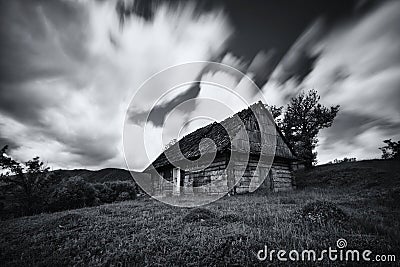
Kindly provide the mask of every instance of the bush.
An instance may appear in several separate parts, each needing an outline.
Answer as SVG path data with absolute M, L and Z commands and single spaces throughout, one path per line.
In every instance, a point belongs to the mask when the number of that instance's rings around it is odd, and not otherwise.
M 49 168 L 37 157 L 34 158 L 23 163 L 15 160 L 7 155 L 8 146 L 4 146 L 0 151 L 0 169 L 2 172 L 0 175 L 0 184 L 2 190 L 6 189 L 8 194 L 12 195 L 13 202 L 19 204 L 18 209 L 14 213 L 12 209 L 9 209 L 10 213 L 20 216 L 36 214 L 42 212 L 46 197 L 48 194 L 51 181 L 51 176 L 49 172 Z M 22 212 L 19 211 L 21 207 Z
M 103 183 L 92 184 L 96 191 L 96 197 L 103 203 L 113 203 L 111 202 L 115 201 L 115 194 L 113 190 L 110 187 Z
M 49 199 L 48 206 L 51 211 L 58 211 L 70 209 L 81 208 L 87 206 L 91 206 L 96 204 L 96 191 L 93 185 L 87 182 L 81 177 L 77 176 L 67 179 L 63 180 L 52 192 Z
M 121 194 L 122 193 L 127 193 L 127 195 L 125 194 L 124 200 L 135 199 L 136 197 L 136 187 L 134 183 L 129 181 L 114 181 L 112 182 L 106 182 L 105 185 L 109 187 L 113 192 L 113 201 L 118 200 L 118 198 Z
M 130 200 L 131 198 L 128 192 L 123 192 L 119 194 L 116 200 L 119 201 L 123 201 Z

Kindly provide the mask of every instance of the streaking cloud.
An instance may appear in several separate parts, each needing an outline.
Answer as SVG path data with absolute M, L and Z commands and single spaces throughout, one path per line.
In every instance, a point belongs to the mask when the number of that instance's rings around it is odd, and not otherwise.
M 13 143 L 11 154 L 18 159 L 23 160 L 39 155 L 55 167 L 87 167 L 114 166 L 123 167 L 121 140 L 122 125 L 128 102 L 135 91 L 148 77 L 169 66 L 189 61 L 209 60 L 219 54 L 232 32 L 225 15 L 219 10 L 199 13 L 192 2 L 173 7 L 161 4 L 155 7 L 152 19 L 148 20 L 135 13 L 125 16 L 123 26 L 116 8 L 117 1 L 8 1 L 1 4 L 1 39 L 5 40 L 2 48 L 0 96 L 0 136 L 3 144 Z M 146 108 L 146 99 L 142 100 L 144 106 L 139 108 Z M 153 92 L 149 91 L 146 97 L 150 97 Z M 199 73 L 192 73 L 194 78 Z

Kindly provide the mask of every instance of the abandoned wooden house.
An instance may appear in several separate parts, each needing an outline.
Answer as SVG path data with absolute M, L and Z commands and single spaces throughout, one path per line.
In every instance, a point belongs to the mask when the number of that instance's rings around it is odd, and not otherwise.
M 269 161 L 260 154 L 260 128 L 258 124 L 273 120 L 263 104 L 259 102 L 218 123 L 214 122 L 185 136 L 175 144 L 163 152 L 145 171 L 151 174 L 151 189 L 154 195 L 211 194 L 223 194 L 228 192 L 235 193 L 244 193 L 253 191 L 260 186 L 273 191 L 285 191 L 295 189 L 295 182 L 293 174 L 293 166 L 296 162 L 296 158 L 293 152 L 287 144 L 283 135 L 276 125 L 272 122 L 274 129 L 276 126 L 274 156 Z M 185 160 L 196 160 L 205 152 L 200 150 L 199 146 L 203 138 L 211 139 L 214 143 L 216 149 L 212 158 L 212 163 L 207 165 L 201 162 L 184 168 L 177 168 L 175 163 Z M 240 118 L 243 131 L 248 135 L 247 142 L 249 143 L 248 150 L 244 152 L 234 148 L 240 147 L 240 133 L 233 131 L 240 127 L 238 120 L 233 118 Z M 227 129 L 235 133 L 233 137 L 227 133 Z

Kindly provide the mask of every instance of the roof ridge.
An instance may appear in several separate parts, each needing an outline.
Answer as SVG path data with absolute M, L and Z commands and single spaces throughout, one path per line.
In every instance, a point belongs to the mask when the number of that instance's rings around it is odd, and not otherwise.
M 198 146 L 202 138 L 208 138 L 212 139 L 220 152 L 225 151 L 230 141 L 229 132 L 232 131 L 235 135 L 234 130 L 239 130 L 238 123 L 234 118 L 237 115 L 244 124 L 252 115 L 256 116 L 254 108 L 259 107 L 262 109 L 273 122 L 277 131 L 277 138 L 283 142 L 283 146 L 278 144 L 278 139 L 276 145 L 277 149 L 277 156 L 291 158 L 296 157 L 283 135 L 278 126 L 275 122 L 262 101 L 258 101 L 219 122 L 215 121 L 197 129 L 180 138 L 174 145 L 163 151 L 160 154 L 150 165 L 147 169 L 151 166 L 156 168 L 168 164 L 169 160 L 164 153 L 178 146 L 181 152 L 187 159 L 198 156 L 200 152 Z M 257 144 L 252 144 L 256 146 L 251 148 L 251 150 L 258 151 Z M 178 160 L 175 154 L 173 161 Z M 229 138 L 229 142 L 225 141 Z M 258 144 L 259 147 L 262 144 Z M 278 151 L 279 146 L 279 153 Z
M 246 108 L 243 109 L 226 118 L 221 121 L 215 121 L 197 129 L 185 135 L 180 139 L 179 138 L 178 142 L 186 137 L 195 133 L 201 130 L 214 124 L 216 125 L 219 124 L 222 126 L 221 124 L 231 119 L 236 115 L 239 115 L 240 118 L 239 112 L 240 113 L 250 110 L 252 106 L 260 105 L 264 108 L 265 108 L 264 105 L 260 99 L 259 101 L 252 104 Z M 207 132 L 206 134 L 207 134 L 212 130 L 212 126 Z

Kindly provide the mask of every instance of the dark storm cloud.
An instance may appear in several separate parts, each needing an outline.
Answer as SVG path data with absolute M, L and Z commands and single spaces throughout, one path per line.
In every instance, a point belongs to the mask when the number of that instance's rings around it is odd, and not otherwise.
M 199 1 L 182 13 L 179 7 L 187 1 L 135 1 L 124 6 L 109 1 L 15 1 L 0 1 L 0 124 L 0 145 L 7 142 L 19 157 L 36 153 L 72 165 L 98 165 L 116 158 L 119 136 L 116 132 L 122 121 L 126 99 L 133 93 L 125 88 L 136 88 L 151 75 L 163 68 L 184 61 L 217 59 L 250 75 L 259 87 L 272 80 L 276 81 L 277 93 L 286 100 L 297 93 L 301 86 L 309 88 L 315 85 L 326 103 L 342 105 L 343 109 L 333 127 L 323 133 L 321 147 L 326 155 L 333 154 L 349 146 L 359 149 L 358 155 L 363 154 L 362 139 L 369 143 L 374 140 L 399 133 L 399 110 L 394 106 L 400 106 L 398 71 L 400 56 L 398 52 L 398 15 L 393 17 L 395 6 L 363 23 L 363 18 L 375 13 L 379 6 L 384 6 L 390 2 L 370 1 L 252 1 L 244 3 L 236 0 Z M 200 91 L 200 83 L 196 84 L 175 97 L 158 105 L 151 111 L 149 119 L 157 127 L 163 124 L 168 113 L 187 100 L 196 100 Z M 130 119 L 137 124 L 143 123 L 145 112 L 131 113 Z M 180 106 L 182 113 L 195 113 L 199 104 Z M 163 16 L 156 16 L 160 3 L 172 7 L 172 11 L 163 10 Z M 235 84 L 239 78 L 229 72 L 224 78 Z M 200 75 L 219 71 L 205 68 Z M 148 92 L 144 98 L 143 111 L 147 106 Z M 212 12 L 199 20 L 201 12 Z M 374 143 L 367 148 L 371 151 L 378 145 Z M 99 8 L 95 5 L 100 2 L 105 4 Z M 321 42 L 323 49 L 315 49 Z M 221 7 L 226 13 L 218 13 Z
M 211 11 L 205 16 L 189 3 L 167 4 L 156 1 L 135 1 L 135 5 L 123 15 L 123 22 L 114 1 L 45 0 L 31 1 L 0 1 L 0 122 L 7 126 L 0 128 L 0 141 L 10 145 L 11 155 L 21 160 L 39 155 L 62 167 L 82 166 L 89 167 L 111 164 L 119 167 L 123 165 L 121 141 L 121 132 L 128 99 L 145 79 L 169 65 L 193 60 L 209 60 L 222 50 L 232 31 L 225 15 L 219 11 Z M 151 114 L 151 119 L 160 123 L 164 114 L 186 99 L 195 99 L 200 88 L 198 84 L 175 99 L 156 108 Z M 149 99 L 150 91 L 142 98 Z M 145 107 L 147 102 L 141 98 Z
M 98 165 L 111 159 L 115 156 L 118 151 L 116 147 L 107 148 L 99 144 L 109 143 L 107 144 L 113 143 L 112 137 L 110 137 L 111 140 L 95 138 L 95 134 L 93 132 L 93 136 L 78 136 L 80 135 L 75 136 L 74 140 L 71 140 L 71 137 L 65 138 L 60 138 L 61 142 L 69 144 L 68 153 L 70 153 L 81 156 L 78 160 L 84 160 L 85 164 L 92 165 Z
M 252 61 L 247 70 L 247 73 L 251 73 L 255 75 L 253 79 L 257 86 L 260 88 L 267 82 L 275 67 L 274 58 L 276 54 L 275 50 L 271 49 L 266 53 L 262 51 L 257 54 Z
M 85 54 L 83 47 L 84 33 L 79 26 L 82 21 L 82 12 L 67 2 L 53 1 L 2 1 L 0 5 L 0 35 L 1 39 L 0 48 L 0 78 L 3 83 L 18 83 L 44 77 L 57 77 L 65 74 L 65 72 L 74 70 L 68 57 L 71 57 L 76 60 L 84 60 Z M 35 64 L 38 60 L 42 60 L 40 65 Z M 54 60 L 56 57 L 58 61 Z
M 361 14 L 359 13 L 363 14 L 373 9 L 383 1 L 377 0 L 359 0 L 355 2 L 354 9 L 355 12 Z
M 22 122 L 36 124 L 41 123 L 41 112 L 46 106 L 57 105 L 59 100 L 54 98 L 46 92 L 36 89 L 33 83 L 42 79 L 54 79 L 62 77 L 64 79 L 69 76 L 76 75 L 74 64 L 81 62 L 86 58 L 83 46 L 84 34 L 80 26 L 82 19 L 82 11 L 67 2 L 53 1 L 17 1 L 2 1 L 0 5 L 0 100 L 0 111 Z M 57 87 L 52 89 L 56 91 Z
M 132 110 L 130 112 L 130 121 L 135 124 L 142 125 L 146 120 L 151 121 L 154 125 L 158 127 L 162 127 L 165 121 L 166 116 L 173 110 L 178 107 L 178 109 L 186 113 L 189 113 L 195 109 L 195 105 L 190 106 L 186 105 L 179 107 L 178 106 L 182 103 L 189 100 L 195 99 L 198 95 L 200 91 L 200 82 L 195 82 L 193 86 L 178 95 L 170 101 L 156 106 L 150 111 L 142 112 L 136 112 Z M 184 108 L 184 110 L 181 109 Z
M 201 82 L 194 82 L 193 86 L 189 88 L 172 99 L 164 103 L 157 105 L 150 110 L 146 111 L 139 111 L 132 109 L 130 110 L 129 119 L 133 124 L 142 125 L 147 121 L 152 122 L 157 127 L 162 127 L 168 114 L 176 108 L 186 114 L 189 114 L 196 109 L 196 99 L 200 92 L 201 88 L 200 86 Z M 244 63 L 228 54 L 225 55 L 219 59 L 223 65 L 207 64 L 201 71 L 195 80 L 200 81 L 203 75 L 210 74 L 214 74 L 218 72 L 222 72 L 230 75 L 230 78 L 237 83 L 241 80 L 242 76 L 237 70 L 244 73 L 249 72 L 255 76 L 254 82 L 260 82 L 264 79 L 266 74 L 263 73 L 263 67 L 268 67 L 268 61 L 270 57 L 264 53 L 259 53 L 253 60 L 250 65 Z M 194 100 L 192 105 L 179 105 L 190 100 Z
M 293 78 L 299 83 L 311 73 L 320 53 L 312 52 L 312 48 L 337 22 L 354 15 L 360 16 L 373 8 L 378 1 L 366 1 L 350 0 L 328 1 L 274 1 L 258 1 L 248 2 L 245 6 L 241 0 L 222 1 L 212 1 L 214 6 L 223 5 L 229 14 L 235 29 L 235 35 L 231 38 L 230 51 L 239 57 L 252 58 L 261 51 L 274 51 L 273 55 L 269 54 L 268 63 L 265 67 L 265 73 L 255 78 L 256 84 L 260 87 L 269 80 L 271 72 L 276 68 L 276 82 L 283 83 Z M 211 5 L 210 1 L 205 1 L 204 6 Z
M 40 95 L 36 92 L 32 90 L 30 91 L 25 90 L 24 86 L 17 84 L 18 85 L 13 84 L 13 85 L 2 84 L 0 87 L 0 112 L 9 116 L 21 122 L 24 122 L 30 124 L 39 124 L 41 119 L 40 113 L 46 105 L 45 98 Z
M 232 38 L 230 48 L 234 54 L 248 58 L 252 58 L 261 50 L 267 51 L 274 48 L 276 52 L 275 65 L 280 61 L 296 40 L 315 19 L 322 16 L 326 18 L 328 24 L 332 24 L 354 12 L 354 7 L 358 1 L 352 0 L 321 1 L 317 0 L 306 1 L 298 0 L 264 1 L 247 1 L 244 5 L 242 0 L 226 0 L 214 1 L 210 0 L 204 2 L 212 2 L 213 5 L 223 5 L 230 17 L 235 28 L 235 36 Z
M 62 96 L 66 92 L 57 86 L 51 87 L 55 80 L 59 80 L 66 84 L 79 85 L 81 78 L 77 64 L 85 65 L 88 55 L 85 45 L 86 35 L 84 26 L 85 22 L 85 11 L 71 1 L 0 1 L 0 115 L 4 118 L 15 120 L 11 125 L 2 125 L 0 129 L 0 145 L 9 145 L 10 152 L 21 148 L 31 142 L 42 142 L 39 140 L 53 140 L 59 144 L 61 150 L 70 155 L 74 154 L 78 156 L 77 161 L 84 161 L 95 164 L 99 164 L 115 156 L 115 149 L 101 148 L 86 136 L 82 136 L 78 133 L 61 133 L 52 127 L 53 122 L 48 120 L 48 116 L 52 109 L 63 107 L 65 100 Z M 29 128 L 30 136 L 10 136 L 12 131 L 24 131 Z M 72 89 L 80 87 L 71 86 Z M 9 137 L 4 137 L 6 132 Z
M 299 51 L 288 56 L 290 57 L 285 57 L 281 63 L 282 65 L 282 72 L 275 77 L 278 83 L 282 84 L 293 78 L 299 83 L 303 81 L 313 69 L 315 63 L 319 56 L 320 55 L 310 55 L 303 51 Z
M 371 115 L 359 114 L 352 112 L 345 112 L 341 111 L 337 116 L 332 127 L 323 131 L 322 138 L 324 142 L 317 149 L 324 154 L 324 162 L 328 159 L 333 160 L 334 158 L 351 157 L 355 156 L 360 159 L 367 159 L 377 157 L 381 152 L 377 149 L 383 145 L 383 140 L 397 136 L 400 128 L 400 122 L 394 122 L 389 118 L 381 118 Z
M 227 13 L 231 22 L 235 29 L 235 35 L 231 38 L 229 46 L 229 51 L 240 57 L 251 59 L 261 51 L 268 51 L 275 48 L 275 55 L 273 59 L 274 67 L 281 60 L 288 50 L 305 29 L 317 18 L 321 16 L 325 17 L 328 23 L 332 24 L 344 17 L 355 12 L 361 13 L 367 11 L 373 7 L 377 1 L 339 0 L 329 0 L 325 1 L 315 0 L 306 1 L 298 0 L 266 1 L 248 1 L 244 4 L 242 0 L 203 0 L 199 1 L 193 1 L 196 9 L 195 15 L 203 12 L 209 12 L 213 10 L 222 9 Z M 179 8 L 180 4 L 187 2 L 186 0 L 148 0 L 144 1 L 119 1 L 117 8 L 122 21 L 127 17 L 134 15 L 138 16 L 147 21 L 151 21 L 154 16 L 154 12 L 159 4 L 166 4 L 175 9 Z
M 308 74 L 313 70 L 314 64 L 318 58 L 319 55 L 312 50 L 314 46 L 322 37 L 326 28 L 325 22 L 323 19 L 319 19 L 313 23 L 299 38 L 288 51 L 278 65 L 271 77 L 273 79 L 280 84 L 286 83 L 289 79 L 295 78 L 300 84 Z
M 116 10 L 120 19 L 121 26 L 122 25 L 123 25 L 126 19 L 133 15 L 135 15 L 144 19 L 145 20 L 150 20 L 153 18 L 154 14 L 154 10 L 156 7 L 156 5 L 162 3 L 158 0 L 158 1 L 151 0 L 145 1 L 133 1 L 129 2 L 121 0 L 119 0 L 116 6 Z
M 346 156 L 356 156 L 360 158 L 368 158 L 379 157 L 380 152 L 377 148 L 383 145 L 382 140 L 391 138 L 397 140 L 400 136 L 400 89 L 400 50 L 398 44 L 400 40 L 400 30 L 397 26 L 400 22 L 400 6 L 398 1 L 386 1 L 369 7 L 368 12 L 357 20 L 353 19 L 335 29 L 321 42 L 322 48 L 322 53 L 316 65 L 305 86 L 315 86 L 320 92 L 325 103 L 339 104 L 343 107 L 331 128 L 324 130 L 321 136 L 322 143 L 319 150 L 324 156 L 324 160 L 328 160 L 329 154 L 331 160 L 337 155 Z
M 331 16 L 324 16 L 323 23 L 315 23 L 304 32 L 286 53 L 275 69 L 268 84 L 264 87 L 266 95 L 274 98 L 279 105 L 283 105 L 300 91 L 313 88 L 318 90 L 324 105 L 340 105 L 341 109 L 332 127 L 321 131 L 320 136 L 320 145 L 317 149 L 321 163 L 345 156 L 352 156 L 363 159 L 379 157 L 380 152 L 377 147 L 382 146 L 382 140 L 390 138 L 398 140 L 400 129 L 400 92 L 399 88 L 400 80 L 400 52 L 398 44 L 400 39 L 399 23 L 400 13 L 399 1 L 373 1 L 358 7 L 353 6 L 352 11 L 340 20 Z
M 345 142 L 349 144 L 353 144 L 356 137 L 373 127 L 378 126 L 379 128 L 386 129 L 388 125 L 393 125 L 386 120 L 378 118 L 375 116 L 368 116 L 363 114 L 359 114 L 351 112 L 340 111 L 334 121 L 334 125 L 326 132 L 325 137 L 328 141 L 324 143 L 322 148 L 327 149 L 333 149 L 338 141 Z
M 19 144 L 16 143 L 12 140 L 8 138 L 3 138 L 5 137 L 0 136 L 0 149 L 4 147 L 4 146 L 8 146 L 8 149 L 11 150 L 15 149 L 19 147 Z

